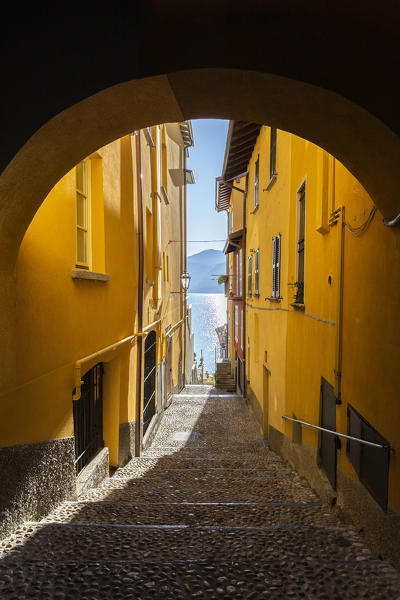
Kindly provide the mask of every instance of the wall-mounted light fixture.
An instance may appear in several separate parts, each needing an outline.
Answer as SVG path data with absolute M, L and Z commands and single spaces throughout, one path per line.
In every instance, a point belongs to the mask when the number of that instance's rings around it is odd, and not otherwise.
M 184 291 L 187 291 L 189 287 L 190 283 L 191 277 L 188 272 L 187 273 L 186 271 L 181 274 L 181 285 Z

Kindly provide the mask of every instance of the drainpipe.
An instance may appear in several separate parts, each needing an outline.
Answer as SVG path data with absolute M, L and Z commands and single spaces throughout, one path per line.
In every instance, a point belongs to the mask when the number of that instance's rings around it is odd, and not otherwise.
M 138 336 L 137 340 L 136 393 L 136 412 L 135 435 L 135 456 L 139 458 L 141 450 L 141 415 L 142 391 L 143 335 L 143 316 L 144 294 L 144 251 L 143 228 L 143 208 L 142 185 L 142 173 L 141 150 L 140 131 L 137 131 L 135 136 L 136 142 L 136 157 L 137 191 L 138 237 L 138 289 L 137 312 L 137 328 Z
M 186 154 L 187 150 L 185 144 L 183 149 L 184 165 L 184 172 L 185 176 L 184 185 L 184 219 L 183 244 L 181 244 L 183 247 L 183 256 L 184 272 L 187 272 L 187 250 L 186 246 L 187 232 L 187 194 L 186 171 L 187 162 L 186 159 Z M 183 290 L 184 311 L 183 316 L 184 325 L 183 329 L 184 343 L 183 370 L 183 379 L 184 387 L 186 384 L 186 363 L 187 341 L 187 307 L 186 290 Z
M 243 347 L 243 363 L 244 367 L 243 380 L 243 397 L 247 398 L 247 385 L 246 362 L 246 291 L 247 271 L 246 266 L 247 262 L 246 258 L 247 254 L 247 244 L 246 240 L 247 236 L 246 231 L 246 211 L 247 189 L 247 185 L 243 197 L 243 230 L 242 245 L 243 249 L 242 268 L 242 292 L 243 314 L 243 341 L 242 339 Z
M 342 206 L 340 213 L 338 224 L 339 229 L 338 232 L 339 239 L 338 244 L 338 288 L 337 311 L 336 349 L 335 370 L 335 395 L 338 403 L 341 403 L 342 362 L 343 330 L 343 294 L 344 272 L 344 250 L 345 218 L 345 208 Z

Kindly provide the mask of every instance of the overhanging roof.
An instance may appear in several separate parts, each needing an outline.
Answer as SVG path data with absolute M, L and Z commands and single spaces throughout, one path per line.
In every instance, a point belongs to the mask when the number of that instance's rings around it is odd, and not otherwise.
M 230 182 L 240 175 L 245 173 L 253 151 L 256 140 L 260 132 L 261 125 L 253 122 L 234 121 L 230 121 L 228 130 L 223 167 L 222 173 L 221 177 L 216 178 L 216 209 L 218 212 L 229 209 L 231 189 L 225 182 Z
M 226 255 L 227 254 L 234 251 L 238 249 L 238 247 L 237 243 L 243 236 L 243 229 L 241 229 L 236 231 L 229 234 L 224 247 L 223 251 Z

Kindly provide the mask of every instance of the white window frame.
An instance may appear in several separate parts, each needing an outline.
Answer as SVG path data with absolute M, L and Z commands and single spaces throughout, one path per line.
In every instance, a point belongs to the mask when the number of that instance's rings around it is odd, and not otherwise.
M 247 291 L 248 296 L 252 296 L 252 267 L 253 257 L 251 253 L 248 257 L 248 293 Z
M 255 296 L 259 296 L 259 250 L 258 248 L 255 252 L 255 262 L 254 275 L 255 287 L 254 294 Z
M 90 159 L 86 159 L 76 166 L 75 173 L 75 191 L 76 199 L 75 203 L 76 215 L 76 234 L 75 238 L 76 242 L 76 267 L 85 270 L 91 270 L 92 254 L 92 245 L 91 240 L 92 234 L 91 219 L 92 217 L 91 212 L 91 163 Z M 86 234 L 86 242 L 85 246 L 86 258 L 86 262 L 78 259 L 78 231 L 84 231 Z M 80 165 L 85 165 L 86 177 L 86 189 L 82 190 L 78 189 L 77 180 L 77 167 Z M 84 199 L 84 207 L 86 226 L 78 224 L 78 198 Z
M 238 329 L 239 323 L 238 325 L 239 313 L 239 308 L 237 304 L 235 304 L 234 313 L 234 340 L 237 345 L 238 341 Z

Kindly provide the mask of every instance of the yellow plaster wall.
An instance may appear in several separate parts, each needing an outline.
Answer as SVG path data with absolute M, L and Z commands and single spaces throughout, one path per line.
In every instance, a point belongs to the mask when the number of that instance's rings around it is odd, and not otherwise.
M 286 337 L 287 311 L 289 299 L 287 291 L 287 279 L 285 268 L 281 268 L 281 299 L 279 303 L 268 300 L 272 293 L 272 238 L 281 233 L 282 237 L 281 259 L 283 264 L 287 259 L 288 245 L 291 168 L 290 158 L 291 136 L 287 132 L 277 131 L 277 181 L 269 188 L 270 132 L 269 127 L 262 127 L 249 164 L 249 184 L 246 207 L 247 238 L 246 243 L 246 292 L 248 292 L 247 261 L 250 250 L 259 248 L 259 297 L 254 296 L 254 253 L 253 257 L 253 296 L 246 296 L 247 308 L 247 349 L 250 362 L 246 360 L 246 369 L 251 388 L 256 396 L 261 408 L 266 401 L 269 423 L 281 430 L 281 416 L 285 408 L 286 388 L 285 366 L 286 362 Z M 254 181 L 255 163 L 259 155 L 259 208 L 254 212 Z M 265 386 L 264 373 L 265 367 L 269 371 L 268 397 L 263 399 Z
M 17 358 L 19 386 L 1 398 L 2 423 L 0 437 L 2 445 L 40 441 L 73 435 L 72 405 L 73 365 L 75 361 L 118 341 L 133 333 L 135 317 L 137 276 L 136 265 L 136 244 L 133 197 L 133 174 L 131 140 L 128 136 L 99 150 L 92 158 L 93 269 L 110 274 L 110 282 L 73 280 L 70 274 L 75 267 L 75 204 L 75 169 L 69 172 L 52 190 L 36 214 L 21 244 L 16 270 L 17 288 Z M 125 362 L 121 374 L 121 408 L 118 412 L 124 421 L 134 412 L 134 407 L 128 408 L 129 380 L 129 365 Z
M 367 220 L 373 207 L 373 201 L 356 179 L 337 161 L 315 145 L 300 138 L 278 131 L 277 158 L 277 180 L 269 191 L 263 191 L 269 164 L 269 129 L 263 127 L 256 143 L 249 167 L 249 191 L 247 203 L 247 255 L 250 248 L 260 248 L 260 298 L 248 297 L 247 318 L 248 353 L 246 369 L 252 390 L 263 408 L 263 386 L 269 388 L 268 420 L 271 425 L 291 436 L 292 424 L 282 422 L 281 415 L 286 414 L 316 424 L 320 421 L 320 385 L 322 376 L 335 387 L 338 343 L 341 225 L 329 225 L 329 217 L 333 210 L 344 207 L 344 220 L 352 227 L 358 227 Z M 398 366 L 400 362 L 400 326 L 396 308 L 400 292 L 400 239 L 398 230 L 385 228 L 381 223 L 382 215 L 377 211 L 369 227 L 359 238 L 344 227 L 343 290 L 343 341 L 341 403 L 336 407 L 337 431 L 347 432 L 347 408 L 348 402 L 397 449 L 400 429 Z M 304 311 L 291 306 L 295 289 L 288 284 L 296 282 L 298 189 L 306 181 L 305 285 Z M 278 306 L 264 299 L 270 294 L 272 251 L 271 237 L 282 232 L 281 275 L 281 301 Z M 389 504 L 400 506 L 400 465 L 396 452 L 391 455 L 389 478 Z M 254 163 L 260 154 L 260 184 L 259 207 L 254 213 Z M 347 458 L 343 442 L 338 461 L 339 468 L 357 478 Z M 303 426 L 303 442 L 318 447 L 318 433 Z M 267 385 L 264 377 L 269 370 Z M 259 310 L 267 307 L 275 310 Z
M 339 288 L 338 258 L 340 229 L 339 225 L 321 234 L 322 212 L 321 205 L 327 202 L 326 186 L 333 188 L 332 178 L 326 181 L 330 173 L 330 161 L 323 160 L 325 153 L 315 145 L 296 136 L 292 136 L 290 212 L 290 240 L 288 250 L 288 282 L 296 282 L 297 246 L 298 191 L 304 180 L 306 184 L 305 265 L 305 275 L 304 311 L 291 309 L 288 315 L 287 344 L 287 393 L 286 414 L 318 425 L 320 416 L 320 395 L 321 375 L 334 387 L 335 381 L 334 372 L 335 366 L 337 307 Z M 303 427 L 303 440 L 311 445 L 318 446 L 318 432 Z M 287 292 L 290 298 L 290 303 L 294 301 L 294 288 L 288 285 Z M 292 429 L 292 425 L 286 422 L 283 430 L 290 436 Z M 331 276 L 331 285 L 327 280 Z

